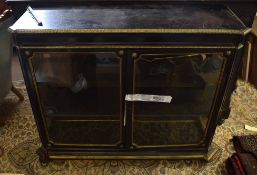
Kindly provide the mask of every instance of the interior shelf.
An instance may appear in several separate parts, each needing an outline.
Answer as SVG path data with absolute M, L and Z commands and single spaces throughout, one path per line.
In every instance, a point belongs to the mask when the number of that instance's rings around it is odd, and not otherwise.
M 50 139 L 54 141 L 54 143 L 61 144 L 75 144 L 92 145 L 96 144 L 111 145 L 116 145 L 120 140 L 121 133 L 120 122 L 118 121 L 90 121 L 92 122 L 86 121 L 74 121 L 50 120 L 52 121 L 48 121 L 48 130 L 50 138 Z
M 134 140 L 134 144 L 138 145 L 139 146 L 159 146 L 183 144 L 193 144 L 197 143 L 202 139 L 204 132 L 205 128 L 202 124 L 200 120 L 194 119 L 190 119 L 186 120 L 176 120 L 154 121 L 141 121 L 135 120 L 134 125 L 134 130 L 133 134 Z

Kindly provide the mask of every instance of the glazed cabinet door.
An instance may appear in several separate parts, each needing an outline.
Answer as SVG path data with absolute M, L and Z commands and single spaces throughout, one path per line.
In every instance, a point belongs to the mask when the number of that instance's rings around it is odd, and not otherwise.
M 131 123 L 132 131 L 131 142 L 134 148 L 167 147 L 196 146 L 204 143 L 212 124 L 214 107 L 217 103 L 218 94 L 221 92 L 221 85 L 224 78 L 223 74 L 225 70 L 231 62 L 231 52 L 227 50 L 210 50 L 170 49 L 161 51 L 131 51 L 131 62 L 133 69 L 131 93 L 126 95 L 127 99 L 127 105 L 131 104 Z
M 123 82 L 122 78 L 123 60 L 123 51 L 111 50 L 90 49 L 90 50 L 85 49 L 81 50 L 63 49 L 48 50 L 38 49 L 22 51 L 29 69 L 29 74 L 33 83 L 33 87 L 38 104 L 41 112 L 40 116 L 35 116 L 41 118 L 43 122 L 40 124 L 41 132 L 45 132 L 49 144 L 55 146 L 64 146 L 103 147 L 122 147 L 123 143 L 123 119 L 122 98 L 123 94 L 122 90 Z

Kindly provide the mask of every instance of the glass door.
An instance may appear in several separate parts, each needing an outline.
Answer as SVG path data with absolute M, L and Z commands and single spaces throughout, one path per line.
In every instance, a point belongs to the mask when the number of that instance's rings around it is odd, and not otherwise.
M 212 111 L 218 89 L 227 58 L 223 53 L 181 53 L 177 54 L 172 53 L 138 53 L 132 53 L 133 65 L 133 94 L 126 95 L 128 101 L 132 101 L 132 145 L 138 148 L 145 147 L 159 147 L 182 146 L 188 146 L 197 145 L 203 141 L 209 125 L 211 111 Z
M 27 54 L 33 79 L 37 94 L 38 101 L 40 105 L 42 115 L 49 142 L 55 145 L 96 146 L 120 146 L 122 143 L 122 100 L 122 66 L 123 58 L 115 52 L 110 51 L 84 52 L 75 51 L 71 52 L 63 51 L 54 52 L 48 51 L 35 51 Z

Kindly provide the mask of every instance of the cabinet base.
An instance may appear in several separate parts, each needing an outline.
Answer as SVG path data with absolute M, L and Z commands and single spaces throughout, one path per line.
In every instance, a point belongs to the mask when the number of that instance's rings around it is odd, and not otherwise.
M 186 151 L 182 152 L 178 151 L 166 152 L 161 151 L 159 152 L 155 151 L 155 152 L 147 151 L 141 152 L 137 151 L 131 152 L 84 152 L 74 152 L 56 151 L 52 151 L 46 152 L 38 151 L 38 153 L 40 157 L 40 162 L 44 164 L 47 164 L 49 160 L 62 159 L 66 159 L 70 160 L 75 159 L 125 159 L 123 160 L 130 159 L 202 159 L 208 161 L 212 160 L 212 159 L 216 154 L 219 150 L 215 147 L 210 146 L 208 153 L 201 151 Z

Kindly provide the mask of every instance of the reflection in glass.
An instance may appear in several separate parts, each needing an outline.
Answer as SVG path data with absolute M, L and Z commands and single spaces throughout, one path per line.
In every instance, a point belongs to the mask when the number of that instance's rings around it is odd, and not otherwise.
M 113 53 L 92 53 L 74 52 L 70 53 L 64 52 L 35 52 L 31 58 L 35 77 L 43 113 L 46 119 L 50 140 L 56 143 L 91 144 L 100 144 L 104 145 L 115 144 L 120 141 L 121 133 L 121 126 L 120 113 L 121 115 L 120 96 L 121 91 L 120 82 L 120 69 L 121 59 Z
M 183 54 L 176 55 L 166 54 L 145 54 L 134 60 L 134 94 L 147 94 L 172 96 L 171 103 L 143 102 L 133 102 L 133 144 L 140 146 L 155 146 L 196 144 L 200 142 L 204 135 L 209 117 L 209 113 L 211 109 L 216 89 L 217 89 L 219 79 L 225 60 L 223 54 L 193 54 L 189 55 Z

